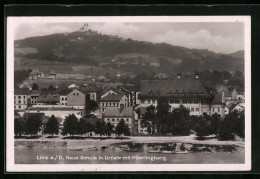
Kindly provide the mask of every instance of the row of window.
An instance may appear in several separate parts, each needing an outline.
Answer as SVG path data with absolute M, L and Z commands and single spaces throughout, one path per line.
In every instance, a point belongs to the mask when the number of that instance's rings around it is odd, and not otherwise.
M 119 105 L 119 103 L 102 103 L 102 106 L 111 106 L 118 107 Z
M 15 104 L 14 109 L 21 109 L 21 108 L 20 104 L 17 108 L 16 106 Z
M 199 100 L 182 100 L 182 103 L 185 104 L 199 104 Z M 180 100 L 169 100 L 168 103 L 173 104 L 180 104 Z M 156 104 L 157 102 L 157 100 L 147 100 L 147 103 L 150 104 Z M 141 102 L 146 102 L 144 100 Z
M 121 119 L 117 118 L 118 119 L 113 118 L 111 119 L 107 118 L 106 121 L 109 122 L 115 122 L 115 121 L 119 122 Z M 121 120 L 127 121 L 125 122 L 129 122 L 129 119 L 127 118 L 125 120 L 123 119 Z
M 21 99 L 22 97 L 22 96 L 18 96 L 18 99 Z M 23 97 L 25 100 L 26 96 L 23 96 Z M 14 99 L 16 99 L 16 96 L 14 96 Z
M 22 104 L 21 100 L 18 100 L 17 104 Z M 26 101 L 23 101 L 23 104 L 26 104 Z
M 62 96 L 61 100 L 64 101 L 62 100 L 67 100 L 67 97 L 65 97 L 63 98 Z
M 212 111 L 215 112 L 220 112 L 220 108 L 212 108 Z
M 78 97 L 79 93 L 73 93 L 74 97 L 75 96 L 77 95 Z
M 67 103 L 60 103 L 63 105 L 67 105 Z

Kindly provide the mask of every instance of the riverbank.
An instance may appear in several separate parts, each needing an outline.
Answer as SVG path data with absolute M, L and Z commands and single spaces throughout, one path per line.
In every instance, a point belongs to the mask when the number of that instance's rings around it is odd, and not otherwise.
M 206 140 L 197 140 L 185 137 L 131 137 L 123 139 L 113 139 L 113 138 L 98 140 L 99 139 L 88 138 L 83 140 L 69 139 L 51 140 L 47 140 L 23 139 L 15 140 L 15 148 L 32 148 L 51 149 L 55 148 L 60 149 L 92 150 L 101 150 L 105 149 L 114 150 L 123 150 L 130 147 L 135 148 L 135 146 L 139 146 L 139 148 L 146 149 L 147 151 L 155 149 L 167 148 L 167 150 L 175 150 L 177 143 L 181 149 L 186 151 L 186 150 L 194 152 L 210 152 L 214 153 L 219 152 L 244 152 L 244 142 L 236 141 L 228 141 Z

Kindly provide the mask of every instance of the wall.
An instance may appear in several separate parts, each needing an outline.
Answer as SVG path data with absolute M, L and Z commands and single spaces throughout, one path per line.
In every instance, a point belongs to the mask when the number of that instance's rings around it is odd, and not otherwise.
M 30 95 L 14 95 L 14 109 L 23 109 L 27 108 L 28 104 L 30 104 Z
M 67 105 L 70 106 L 85 106 L 85 94 L 84 94 L 81 92 L 75 89 L 70 93 L 68 94 L 67 99 Z

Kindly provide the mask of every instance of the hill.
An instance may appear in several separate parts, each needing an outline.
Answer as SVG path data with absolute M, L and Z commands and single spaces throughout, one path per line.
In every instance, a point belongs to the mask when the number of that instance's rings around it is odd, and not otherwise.
M 153 72 L 157 73 L 162 72 L 170 74 L 175 74 L 181 72 L 190 72 L 196 70 L 206 69 L 213 70 L 225 70 L 234 71 L 239 70 L 243 71 L 244 59 L 239 58 L 235 55 L 227 54 L 218 54 L 206 49 L 191 49 L 183 47 L 170 45 L 165 43 L 154 43 L 129 39 L 124 39 L 120 37 L 103 34 L 90 30 L 84 31 L 78 31 L 70 33 L 65 33 L 53 34 L 45 36 L 32 37 L 15 41 L 15 57 L 18 58 L 34 59 L 42 61 L 50 61 L 76 65 L 94 66 L 106 69 L 112 69 L 123 72 L 139 73 L 142 72 Z
M 244 59 L 244 52 L 245 51 L 241 50 L 230 54 L 229 55 L 235 58 Z

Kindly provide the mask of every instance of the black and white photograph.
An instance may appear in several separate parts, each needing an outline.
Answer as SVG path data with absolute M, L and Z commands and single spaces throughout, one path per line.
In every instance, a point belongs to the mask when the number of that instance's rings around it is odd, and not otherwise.
M 8 17 L 7 22 L 7 122 L 6 131 L 7 171 L 21 172 L 68 171 L 82 171 L 86 172 L 97 171 L 246 171 L 251 169 L 251 95 L 250 16 L 144 16 L 86 17 Z

